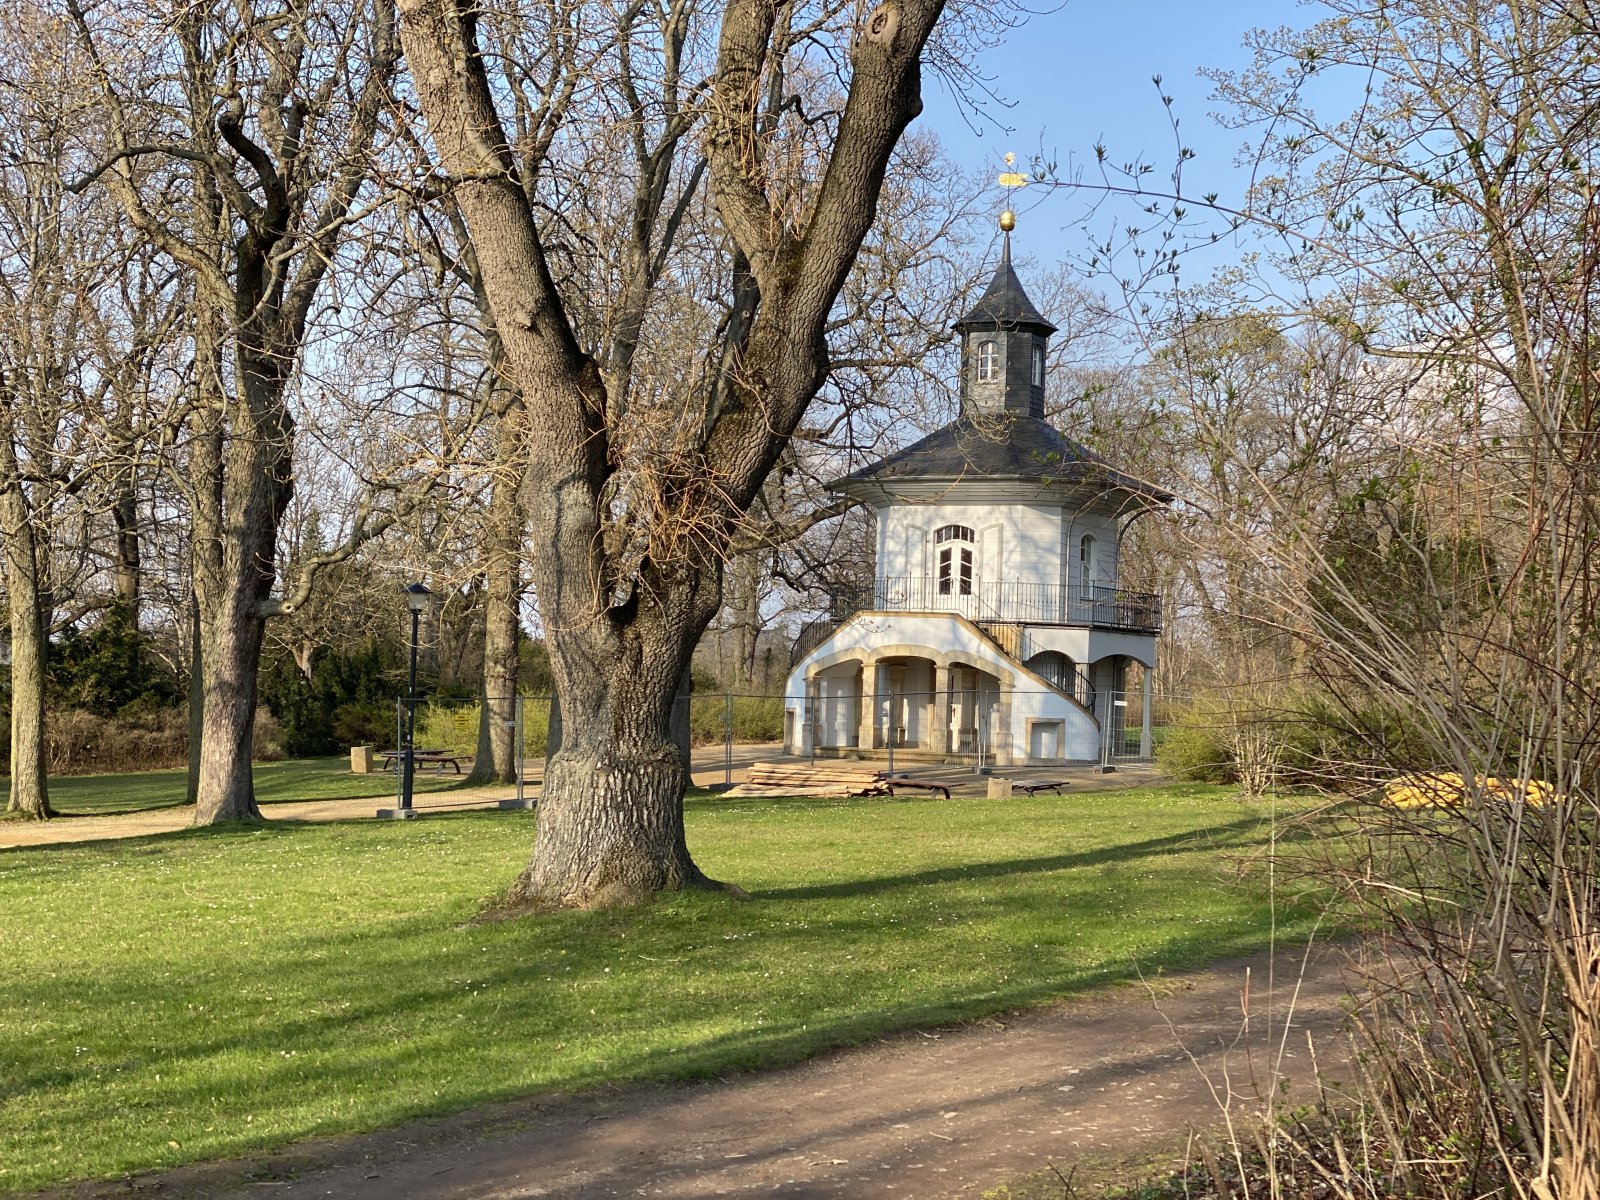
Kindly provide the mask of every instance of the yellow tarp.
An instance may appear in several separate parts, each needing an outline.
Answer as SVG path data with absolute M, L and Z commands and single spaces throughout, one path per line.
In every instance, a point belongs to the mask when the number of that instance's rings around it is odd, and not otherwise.
M 1558 798 L 1551 784 L 1543 781 L 1478 777 L 1470 786 L 1460 773 L 1440 772 L 1397 777 L 1386 785 L 1382 799 L 1385 804 L 1400 808 L 1439 807 L 1456 807 L 1480 797 L 1508 802 L 1522 800 L 1531 805 L 1538 806 Z

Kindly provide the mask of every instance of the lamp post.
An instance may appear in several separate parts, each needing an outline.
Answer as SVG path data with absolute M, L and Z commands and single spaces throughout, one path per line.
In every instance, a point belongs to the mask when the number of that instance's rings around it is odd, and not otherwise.
M 409 819 L 417 816 L 413 805 L 415 752 L 414 743 L 417 668 L 420 616 L 427 607 L 433 593 L 424 583 L 416 582 L 402 588 L 411 616 L 410 650 L 406 719 L 404 729 L 404 742 L 401 767 L 402 773 L 401 789 L 397 809 L 378 810 L 378 816 L 394 819 Z

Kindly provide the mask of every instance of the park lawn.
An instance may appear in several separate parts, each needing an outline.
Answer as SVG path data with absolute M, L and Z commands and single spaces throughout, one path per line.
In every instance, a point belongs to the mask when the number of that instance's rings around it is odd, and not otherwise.
M 1304 934 L 1316 920 L 1313 903 L 1267 894 L 1268 810 L 1202 784 L 1117 793 L 999 800 L 688 800 L 689 839 L 703 868 L 752 892 L 749 904 L 712 894 L 675 894 L 639 910 L 472 923 L 472 918 L 523 865 L 535 827 L 530 813 L 465 813 L 405 823 L 374 821 L 196 830 L 153 838 L 0 852 L 0 1081 L 0 1192 L 246 1153 L 520 1095 L 626 1080 L 681 1078 L 773 1065 L 891 1030 L 975 1017 L 1252 949 Z
M 64 815 L 101 815 L 178 806 L 186 803 L 187 773 L 185 769 L 117 774 L 52 777 L 48 783 L 51 806 Z M 391 771 L 360 775 L 351 772 L 348 757 L 338 756 L 256 763 L 253 768 L 257 801 L 266 804 L 291 801 L 379 797 L 395 794 L 395 777 Z M 431 768 L 415 773 L 415 790 L 421 792 L 445 790 L 460 782 L 454 773 L 441 775 Z M 10 779 L 0 777 L 0 811 L 9 795 Z

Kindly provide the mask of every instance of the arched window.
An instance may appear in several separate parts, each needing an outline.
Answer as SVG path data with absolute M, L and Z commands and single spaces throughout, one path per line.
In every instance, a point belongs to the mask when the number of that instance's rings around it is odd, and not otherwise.
M 1036 341 L 1032 350 L 1032 385 L 1042 387 L 1044 383 L 1045 363 L 1045 354 L 1043 345 Z
M 993 340 L 981 342 L 977 350 L 977 378 L 981 381 L 992 381 L 998 377 L 998 348 Z
M 934 535 L 935 544 L 943 547 L 938 554 L 937 590 L 940 596 L 972 594 L 974 556 L 971 544 L 975 539 L 971 528 L 961 525 L 952 524 L 938 528 Z
M 1093 585 L 1096 581 L 1097 553 L 1097 543 L 1093 535 L 1085 534 L 1080 541 L 1079 550 L 1079 572 L 1081 585 L 1086 589 Z

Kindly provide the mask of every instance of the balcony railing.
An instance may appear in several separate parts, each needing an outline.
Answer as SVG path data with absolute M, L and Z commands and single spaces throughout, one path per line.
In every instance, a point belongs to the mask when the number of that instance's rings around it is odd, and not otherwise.
M 1112 587 L 1074 583 L 1062 585 L 1001 581 L 974 581 L 964 593 L 959 580 L 904 576 L 877 579 L 869 603 L 857 603 L 852 611 L 868 608 L 879 611 L 951 611 L 977 621 L 997 621 L 1109 628 L 1152 633 L 1161 629 L 1161 597 Z M 833 614 L 839 613 L 838 597 L 834 597 Z
M 830 596 L 827 614 L 804 625 L 791 651 L 791 666 L 823 642 L 841 622 L 862 610 L 901 612 L 954 612 L 976 622 L 1007 622 L 1040 625 L 1086 626 L 1149 633 L 1159 632 L 1163 619 L 1160 596 L 1098 585 L 972 581 L 964 593 L 958 578 L 942 581 L 935 578 L 903 576 L 877 578 L 872 588 L 838 590 Z

